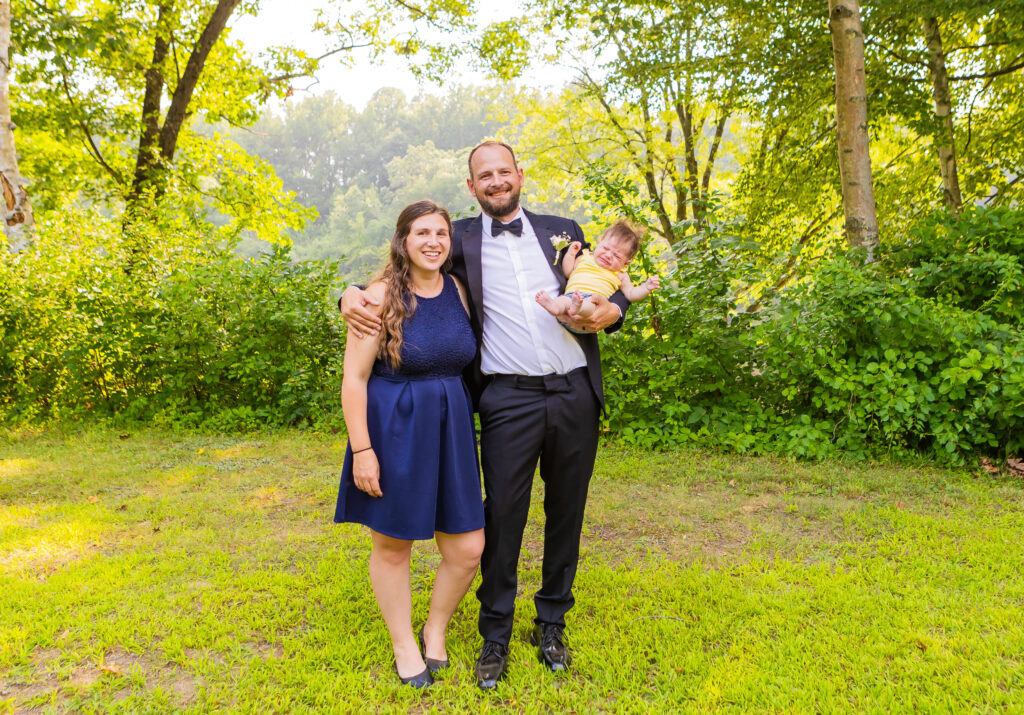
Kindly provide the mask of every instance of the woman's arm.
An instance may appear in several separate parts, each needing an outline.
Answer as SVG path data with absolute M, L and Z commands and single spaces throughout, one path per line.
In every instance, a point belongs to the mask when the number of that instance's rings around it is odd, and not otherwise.
M 382 497 L 379 482 L 379 465 L 370 441 L 367 420 L 367 385 L 382 337 L 379 333 L 364 337 L 351 330 L 347 336 L 343 370 L 342 399 L 343 412 L 353 454 L 353 476 L 356 487 L 372 496 Z M 377 302 L 375 308 L 378 314 L 383 300 L 383 283 L 375 283 L 367 288 L 366 294 Z

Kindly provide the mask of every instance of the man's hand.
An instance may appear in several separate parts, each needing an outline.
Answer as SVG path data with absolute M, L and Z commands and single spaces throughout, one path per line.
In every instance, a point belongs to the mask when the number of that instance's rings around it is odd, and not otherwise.
M 370 294 L 354 286 L 350 286 L 343 294 L 340 305 L 341 314 L 349 329 L 356 337 L 363 338 L 368 335 L 375 336 L 381 327 L 381 319 L 367 308 L 367 305 L 379 306 L 379 303 Z
M 595 333 L 615 323 L 620 317 L 619 308 L 602 295 L 592 295 L 587 299 L 595 305 L 595 311 L 587 318 L 583 318 L 575 314 L 571 307 L 566 316 L 564 322 L 577 331 L 589 333 Z

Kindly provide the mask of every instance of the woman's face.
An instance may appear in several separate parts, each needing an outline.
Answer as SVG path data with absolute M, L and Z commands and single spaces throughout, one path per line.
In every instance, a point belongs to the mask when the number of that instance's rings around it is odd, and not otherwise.
M 409 234 L 406 239 L 406 249 L 413 266 L 425 271 L 438 271 L 444 263 L 450 251 L 451 241 L 448 224 L 441 214 L 428 214 L 415 219 L 411 225 Z

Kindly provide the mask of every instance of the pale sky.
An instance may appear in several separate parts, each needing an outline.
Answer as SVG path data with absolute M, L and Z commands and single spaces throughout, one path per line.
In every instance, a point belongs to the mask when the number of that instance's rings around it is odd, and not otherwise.
M 347 103 L 362 109 L 376 90 L 385 86 L 401 88 L 410 97 L 421 91 L 440 94 L 447 88 L 428 83 L 420 86 L 407 67 L 404 58 L 388 57 L 382 65 L 372 64 L 366 50 L 357 50 L 351 56 L 355 66 L 347 66 L 338 56 L 325 59 L 316 81 L 304 79 L 295 80 L 296 97 L 300 98 L 307 93 L 316 94 L 333 91 Z M 326 50 L 324 35 L 312 32 L 317 7 L 325 7 L 327 0 L 263 0 L 258 17 L 240 16 L 231 23 L 232 38 L 242 40 L 254 55 L 272 45 L 290 44 L 301 47 L 312 54 Z M 477 0 L 477 20 L 482 23 L 511 18 L 520 14 L 521 0 Z M 521 82 L 539 89 L 556 89 L 572 79 L 572 70 L 550 66 L 533 69 Z M 484 84 L 488 80 L 480 73 L 464 69 L 455 76 L 446 78 L 446 84 Z

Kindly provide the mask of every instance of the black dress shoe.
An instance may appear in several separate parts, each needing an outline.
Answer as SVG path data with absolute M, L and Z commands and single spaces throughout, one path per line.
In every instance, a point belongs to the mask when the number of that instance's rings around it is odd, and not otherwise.
M 433 675 L 449 667 L 450 663 L 447 659 L 442 660 L 429 658 L 426 654 L 426 649 L 424 637 L 424 631 L 425 625 L 418 631 L 418 637 L 421 650 L 426 665 L 429 672 Z
M 416 675 L 408 677 L 402 677 L 398 672 L 396 663 L 395 670 L 402 684 L 418 689 L 427 688 L 433 685 L 434 681 L 430 672 L 429 668 Z
M 475 667 L 475 672 L 478 686 L 483 689 L 494 689 L 498 682 L 503 676 L 507 663 L 509 651 L 507 646 L 493 641 L 485 641 Z
M 564 641 L 563 628 L 557 625 L 546 623 L 540 623 L 535 626 L 530 639 L 531 643 L 538 646 L 539 659 L 546 667 L 555 672 L 563 670 L 571 664 L 571 657 Z

